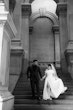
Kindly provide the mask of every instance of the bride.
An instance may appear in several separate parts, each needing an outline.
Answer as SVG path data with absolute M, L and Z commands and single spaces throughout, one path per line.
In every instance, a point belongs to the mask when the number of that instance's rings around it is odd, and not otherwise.
M 45 79 L 44 87 L 43 92 L 43 99 L 45 100 L 50 99 L 48 100 L 52 100 L 52 98 L 58 98 L 60 94 L 63 94 L 67 89 L 67 87 L 65 87 L 62 80 L 58 77 L 54 66 L 52 65 L 54 64 L 49 64 L 48 66 L 47 64 L 47 69 L 45 70 L 45 74 L 42 78 L 41 80 Z

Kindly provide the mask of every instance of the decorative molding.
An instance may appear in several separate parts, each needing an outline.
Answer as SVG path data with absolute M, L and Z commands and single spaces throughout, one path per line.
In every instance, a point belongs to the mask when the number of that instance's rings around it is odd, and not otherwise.
M 60 2 L 62 3 L 58 3 L 57 5 L 57 9 L 56 12 L 58 16 L 60 14 L 58 13 L 63 13 L 67 12 L 67 3 L 65 2 Z
M 33 21 L 37 18 L 41 17 L 46 17 L 51 19 L 53 21 L 54 25 L 58 25 L 59 24 L 58 19 L 58 17 L 54 14 L 50 12 L 46 11 L 45 14 L 44 12 L 42 16 L 40 14 L 40 12 L 33 13 L 30 18 L 30 24 L 33 24 Z
M 22 56 L 23 56 L 24 50 L 22 49 L 11 49 L 11 55 Z
M 29 34 L 32 34 L 33 28 L 33 26 L 30 26 L 29 29 Z
M 31 13 L 31 4 L 29 3 L 23 3 L 21 4 L 22 10 L 22 16 L 29 16 Z
M 22 44 L 21 43 L 20 39 L 12 39 L 11 42 L 11 54 L 21 55 L 23 52 Z
M 52 28 L 53 32 L 56 33 L 54 32 L 59 32 L 59 25 L 54 25 Z

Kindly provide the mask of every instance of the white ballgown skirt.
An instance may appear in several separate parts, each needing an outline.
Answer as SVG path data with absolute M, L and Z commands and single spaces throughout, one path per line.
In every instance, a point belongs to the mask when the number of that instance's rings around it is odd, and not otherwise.
M 43 92 L 43 99 L 46 100 L 51 98 L 49 97 L 58 98 L 59 96 L 59 95 L 64 93 L 67 89 L 68 88 L 64 86 L 63 82 L 60 78 L 52 76 L 52 75 L 48 76 L 47 76 L 45 80 Z

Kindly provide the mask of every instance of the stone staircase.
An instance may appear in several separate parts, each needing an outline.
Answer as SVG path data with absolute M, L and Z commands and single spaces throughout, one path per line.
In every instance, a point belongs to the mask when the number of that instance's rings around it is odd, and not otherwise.
M 39 109 L 44 110 L 73 110 L 73 82 L 69 75 L 67 74 L 63 75 L 63 73 L 61 73 L 60 69 L 58 72 L 58 76 L 62 79 L 64 83 L 68 88 L 68 89 L 64 94 L 60 95 L 58 99 L 54 99 L 50 101 L 50 100 L 45 101 L 43 100 L 40 101 L 36 100 L 32 100 L 31 98 L 31 94 L 30 81 L 27 80 L 26 74 L 23 75 L 19 80 L 15 89 L 13 93 L 15 97 L 14 108 L 14 110 L 41 110 Z M 40 86 L 41 96 L 42 98 L 42 93 L 44 81 L 42 82 L 40 82 Z

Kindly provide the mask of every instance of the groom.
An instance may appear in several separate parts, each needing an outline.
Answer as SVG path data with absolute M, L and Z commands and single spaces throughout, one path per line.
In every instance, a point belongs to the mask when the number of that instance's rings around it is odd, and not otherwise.
M 42 79 L 42 76 L 40 68 L 38 65 L 38 61 L 37 60 L 33 60 L 33 64 L 32 65 L 28 67 L 27 72 L 27 78 L 30 78 L 30 81 L 32 93 L 32 98 L 35 99 L 35 85 L 36 87 L 37 95 L 37 99 L 40 100 L 40 88 L 39 87 L 40 83 L 39 85 L 40 78 L 41 77 Z M 40 77 L 39 77 L 39 76 L 40 76 Z

